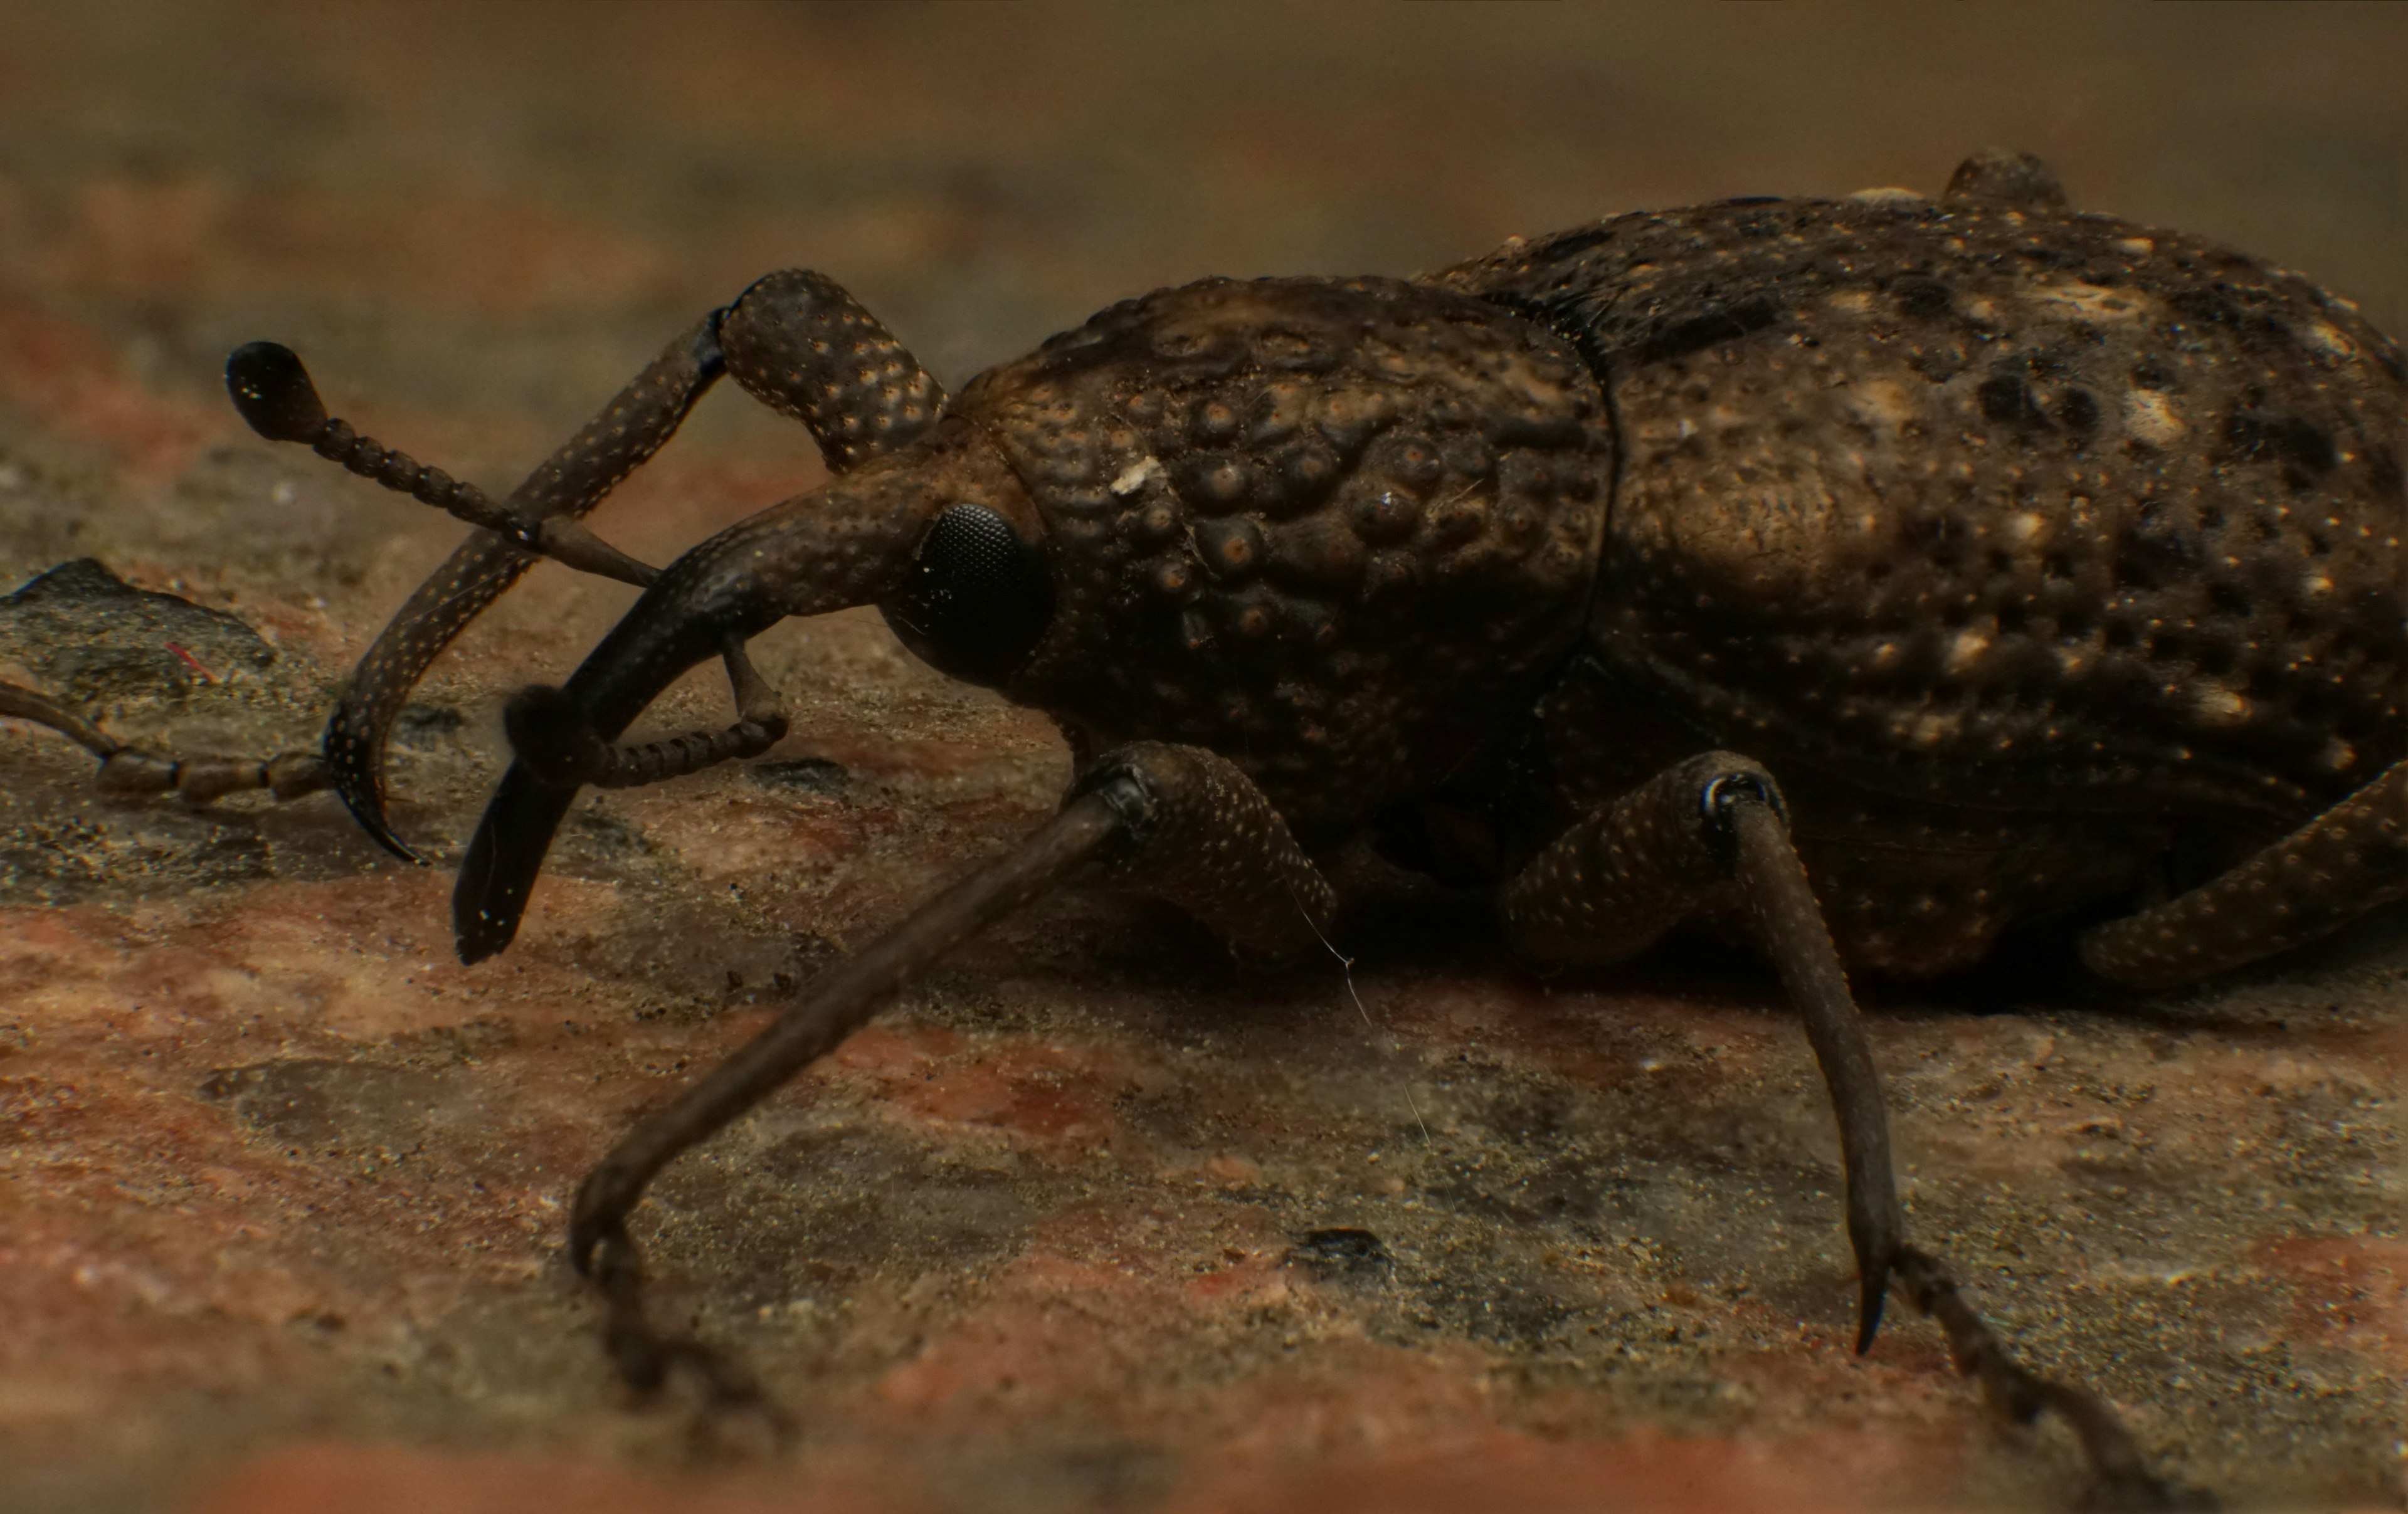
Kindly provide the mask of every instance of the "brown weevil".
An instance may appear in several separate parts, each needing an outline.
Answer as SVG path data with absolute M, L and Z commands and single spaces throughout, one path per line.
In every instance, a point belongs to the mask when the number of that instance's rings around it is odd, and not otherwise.
M 2401 545 L 2408 398 L 2401 349 L 2342 298 L 2203 239 L 2070 210 L 2053 175 L 2028 156 L 1981 154 L 1935 199 L 1885 191 L 1838 201 L 1754 199 L 1606 220 L 1418 278 L 1211 279 L 1124 302 L 948 396 L 877 321 L 820 274 L 772 274 L 681 336 L 579 436 L 498 502 L 330 420 L 296 358 L 267 343 L 236 351 L 226 376 L 247 421 L 479 527 L 366 654 L 327 729 L 322 771 L 289 757 L 257 778 L 285 793 L 324 778 L 391 849 L 380 776 L 385 737 L 408 692 L 445 644 L 541 556 L 644 586 L 643 597 L 563 687 L 522 693 L 505 715 L 515 754 L 469 847 L 453 898 L 459 953 L 472 964 L 509 945 L 553 833 L 582 786 L 644 784 L 768 750 L 786 722 L 744 644 L 779 620 L 872 603 L 931 664 L 1052 714 L 1073 747 L 1079 775 L 1055 820 L 819 979 L 761 1036 L 637 1125 L 582 1184 L 569 1255 L 605 1295 L 609 1352 L 639 1390 L 688 1366 L 723 1401 L 752 1393 L 731 1362 L 647 1322 L 627 1215 L 660 1169 L 829 1050 L 954 943 L 1081 871 L 1182 906 L 1242 950 L 1272 955 L 1312 946 L 1341 903 L 1323 866 L 1354 845 L 1489 907 L 1514 950 L 1538 965 L 1622 961 L 1685 921 L 1730 930 L 1769 956 L 1803 1020 L 1839 1117 L 1863 1350 L 1891 1293 L 1943 1328 L 1956 1362 L 2009 1416 L 2062 1415 L 2110 1503 L 2180 1503 L 2100 1399 L 2020 1367 L 1906 1228 L 1892 1173 L 1883 1094 L 1846 973 L 1928 976 L 1980 962 L 2006 930 L 2054 921 L 2096 975 L 2143 989 L 2186 982 L 2286 950 L 2408 894 L 2408 651 Z M 602 543 L 579 519 L 661 445 L 722 373 L 810 429 L 834 477 L 653 570 Z M 672 680 L 712 656 L 727 664 L 739 718 L 725 729 L 628 747 L 618 736 Z M 65 710 L 20 690 L 0 705 L 83 739 L 136 788 L 179 782 L 172 763 L 127 756 Z

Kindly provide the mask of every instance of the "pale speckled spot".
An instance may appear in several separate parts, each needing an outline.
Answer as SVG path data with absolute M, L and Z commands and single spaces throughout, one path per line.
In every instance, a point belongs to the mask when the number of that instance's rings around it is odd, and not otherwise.
M 2214 724 L 2229 726 L 2243 723 L 2251 717 L 2253 707 L 2251 702 L 2234 691 L 2216 685 L 2203 685 L 2194 694 L 2194 707 L 2202 720 Z
M 2044 542 L 2052 533 L 2052 523 L 2047 517 L 2036 512 L 2025 511 L 2011 516 L 2006 523 L 2005 533 L 2009 539 L 2022 546 L 2035 546 Z
M 2143 236 L 2135 236 L 2117 240 L 2114 245 L 2118 250 L 2136 257 L 2142 257 L 2153 254 L 2156 248 L 2155 239 Z
M 1907 728 L 1907 736 L 1916 745 L 1928 748 L 1941 745 L 1956 735 L 1962 724 L 1962 717 L 1955 714 L 1927 713 L 1913 721 Z
M 2027 296 L 2039 305 L 2062 307 L 2064 315 L 2097 321 L 2132 321 L 2143 319 L 2154 303 L 2127 290 L 2107 288 L 2085 283 L 2054 281 L 2030 285 Z
M 1914 416 L 1915 408 L 1901 384 L 1887 380 L 1874 380 L 1849 386 L 1843 397 L 1843 403 L 1852 413 L 1874 428 L 1896 432 Z
M 1958 633 L 1951 642 L 1945 664 L 1947 672 L 1953 676 L 1962 675 L 1972 667 L 1991 644 L 1991 638 L 1984 632 L 1969 628 Z
M 1869 204 L 1906 204 L 1925 201 L 1929 197 L 1909 188 L 1891 186 L 1880 186 L 1856 191 L 1848 196 L 1851 201 Z
M 2172 448 L 2189 428 L 2175 413 L 2164 396 L 2155 392 L 2134 389 L 2126 395 L 2126 425 L 2136 438 L 2158 448 Z
M 2316 347 L 2337 358 L 2344 360 L 2355 358 L 2358 353 L 2356 345 L 2337 328 L 2329 323 L 2318 321 L 2307 326 L 2304 335 Z

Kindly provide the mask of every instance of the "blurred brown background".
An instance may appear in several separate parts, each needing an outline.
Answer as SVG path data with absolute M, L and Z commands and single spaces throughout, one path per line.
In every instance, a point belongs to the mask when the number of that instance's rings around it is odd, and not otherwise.
M 778 632 L 764 661 L 798 701 L 785 781 L 725 774 L 589 808 L 519 949 L 479 975 L 449 964 L 442 877 L 383 861 L 322 799 L 287 809 L 104 806 L 63 742 L 0 731 L 0 1497 L 9 1508 L 1098 1508 L 1643 1507 L 2063 1503 L 2074 1490 L 2065 1444 L 1996 1431 L 1915 1323 L 1856 1362 L 1821 1094 L 1768 985 L 1694 963 L 1542 990 L 1471 944 L 1366 959 L 1367 1033 L 1334 976 L 1240 980 L 1173 927 L 1090 897 L 1052 905 L 967 956 L 855 1049 L 664 1187 L 661 1256 L 678 1300 L 805 1415 L 801 1445 L 767 1462 L 691 1457 L 675 1411 L 628 1414 L 611 1399 L 555 1251 L 559 1198 L 628 1112 L 758 1025 L 779 975 L 801 975 L 1046 812 L 1067 769 L 1043 722 L 919 670 L 863 615 Z M 768 269 L 803 263 L 842 279 L 951 383 L 1131 293 L 1211 273 L 1412 272 L 1606 213 L 1735 195 L 1937 188 L 1976 146 L 2037 150 L 2084 207 L 2215 235 L 2351 294 L 2395 335 L 2408 325 L 2408 7 L 2390 5 L 1395 5 L 77 4 L 0 9 L 0 589 L 78 556 L 250 621 L 278 655 L 208 681 L 133 673 L 84 692 L 121 731 L 241 750 L 311 740 L 334 680 L 461 528 L 241 432 L 217 377 L 228 348 L 270 336 L 304 352 L 338 414 L 465 477 L 505 487 L 685 323 Z M 2380 922 L 2313 960 L 2168 1006 L 1891 993 L 1877 1009 L 1916 1210 L 2037 1359 L 2100 1381 L 2169 1464 L 2243 1500 L 2400 1502 L 2408 1321 L 2397 1107 L 2408 950 Z M 568 667 L 627 597 L 544 569 L 439 667 L 394 753 L 401 828 L 447 855 L 491 781 L 500 693 Z M 596 522 L 652 561 L 820 476 L 797 430 L 724 395 Z M 1333 1225 L 1377 1232 L 1389 1260 L 1355 1268 L 1298 1239 Z M 662 720 L 710 719 L 719 696 L 696 685 Z M 8 642 L 20 674 L 58 649 Z

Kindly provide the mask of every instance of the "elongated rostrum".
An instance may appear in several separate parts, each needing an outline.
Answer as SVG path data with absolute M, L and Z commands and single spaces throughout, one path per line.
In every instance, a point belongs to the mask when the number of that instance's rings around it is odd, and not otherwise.
M 453 513 L 477 528 L 366 654 L 331 720 L 321 765 L 288 754 L 254 775 L 284 795 L 324 782 L 394 851 L 380 774 L 386 736 L 410 688 L 449 641 L 541 557 L 644 586 L 641 600 L 564 685 L 519 694 L 505 717 L 515 754 L 467 850 L 453 900 L 459 953 L 473 964 L 509 946 L 554 832 L 582 786 L 647 784 L 768 750 L 787 723 L 744 645 L 777 621 L 872 603 L 926 662 L 1053 715 L 1075 750 L 1077 777 L 1055 820 L 803 989 L 770 1030 L 639 1122 L 587 1178 L 574 1205 L 569 1255 L 601 1290 L 610 1359 L 641 1390 L 686 1369 L 724 1406 L 756 1401 L 734 1359 L 648 1320 L 629 1215 L 654 1174 L 837 1045 L 953 945 L 1038 893 L 1082 876 L 1174 902 L 1250 953 L 1312 950 L 1343 905 L 1324 864 L 1360 845 L 1487 910 L 1532 964 L 1598 966 L 1629 958 L 1684 921 L 1727 930 L 1769 957 L 1802 1019 L 1838 1116 L 1864 1350 L 1891 1295 L 1931 1318 L 2002 1413 L 2064 1417 L 2106 1504 L 2172 1507 L 2194 1495 L 2153 1471 L 2109 1405 L 2018 1364 L 1911 1233 L 1895 1191 L 1881 1084 L 1847 975 L 1931 976 L 1980 962 L 2007 930 L 2057 929 L 2101 978 L 2148 989 L 2188 982 L 2296 947 L 2408 893 L 2408 740 L 2401 545 L 2408 402 L 2401 349 L 2341 297 L 2205 239 L 2069 210 L 2054 175 L 2028 154 L 1969 158 L 1941 195 L 1740 201 L 1606 220 L 1417 278 L 1211 279 L 1126 301 L 948 394 L 869 313 L 819 273 L 772 274 L 681 335 L 585 430 L 498 501 L 331 420 L 295 356 L 268 343 L 236 351 L 227 382 L 251 426 Z M 579 523 L 723 375 L 809 428 L 833 477 L 652 569 Z M 630 746 L 620 736 L 674 678 L 712 657 L 728 668 L 738 717 L 727 728 Z M 115 787 L 176 787 L 177 764 L 122 749 L 62 706 L 12 688 L 0 711 L 46 721 L 95 750 Z M 184 787 L 199 798 L 241 779 L 213 768 Z

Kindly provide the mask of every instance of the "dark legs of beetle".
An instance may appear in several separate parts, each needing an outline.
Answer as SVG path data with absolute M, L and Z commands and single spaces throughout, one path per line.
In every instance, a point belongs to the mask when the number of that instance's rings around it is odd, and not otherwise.
M 882 326 L 838 286 L 814 273 L 772 274 L 678 337 L 592 421 L 501 502 L 329 419 L 297 357 L 275 344 L 252 343 L 228 360 L 228 387 L 247 421 L 265 436 L 304 444 L 353 471 L 443 509 L 480 528 L 409 599 L 362 660 L 328 726 L 324 750 L 339 793 L 370 835 L 401 856 L 412 856 L 384 818 L 380 768 L 386 736 L 409 691 L 449 641 L 544 555 L 580 569 L 639 585 L 650 583 L 655 571 L 615 550 L 578 522 L 612 489 L 669 439 L 701 394 L 725 371 L 759 399 L 804 421 L 835 472 L 912 439 L 933 422 L 945 401 L 941 390 Z
M 393 721 L 420 678 L 453 637 L 523 575 L 538 559 L 507 536 L 482 528 L 470 536 L 408 599 L 362 658 L 331 716 L 323 745 L 338 791 L 363 826 L 389 850 L 406 857 L 412 855 L 385 820 L 381 775 L 383 750 Z M 707 318 L 674 340 L 590 422 L 515 489 L 501 508 L 523 519 L 571 521 L 587 513 L 614 485 L 664 444 L 724 368 Z
M 1743 912 L 1801 1014 L 1837 1113 L 1847 1180 L 1847 1226 L 1860 1269 L 1859 1352 L 1870 1347 L 1887 1288 L 1942 1324 L 1960 1369 L 1980 1378 L 1994 1406 L 2023 1421 L 2045 1408 L 2057 1410 L 2082 1438 L 2102 1500 L 2117 1507 L 2166 1507 L 2172 1493 L 2149 1475 L 2129 1437 L 2102 1403 L 2086 1392 L 2037 1378 L 2014 1362 L 1930 1255 L 1909 1245 L 1896 1193 L 1880 1079 L 1838 955 L 1788 834 L 1777 790 L 1764 768 L 1742 757 L 1717 751 L 1682 763 L 1573 827 L 1503 890 L 1498 905 L 1510 940 L 1532 957 L 1564 964 L 1602 964 L 1630 956 L 1685 917 Z
M 2073 1431 L 2092 1469 L 2093 1482 L 2087 1507 L 2103 1509 L 2213 1508 L 2214 1499 L 2164 1483 L 2150 1472 L 2140 1449 L 2111 1409 L 2086 1390 L 2040 1378 L 2014 1361 L 1989 1327 L 1962 1297 L 1937 1260 L 1910 1245 L 1900 1249 L 1896 1260 L 1897 1286 L 1917 1311 L 1939 1321 L 1949 1342 L 1952 1359 L 1960 1374 L 1977 1378 L 1993 1410 L 2019 1424 L 2029 1424 L 2043 1411 L 2055 1411 Z
M 784 736 L 789 723 L 773 690 L 750 664 L 738 641 L 731 640 L 722 653 L 738 706 L 738 721 L 721 731 L 694 733 L 636 746 L 606 743 L 560 690 L 548 686 L 532 687 L 512 699 L 505 711 L 505 725 L 516 755 L 542 782 L 558 789 L 636 787 L 697 772 L 720 763 L 760 755 Z
M 1847 1223 L 1861 1276 L 1858 1350 L 1868 1349 L 1878 1327 L 1891 1262 L 1903 1240 L 1879 1078 L 1835 949 L 1789 839 L 1771 778 L 1758 764 L 1717 751 L 1693 758 L 1666 772 L 1570 830 L 1508 886 L 1498 902 L 1509 938 L 1526 955 L 1561 964 L 1602 964 L 1635 954 L 1681 920 L 1722 907 L 1744 908 L 1801 1014 L 1839 1117 L 1847 1182 Z
M 1054 819 L 1014 850 L 923 907 L 882 939 L 823 974 L 776 1023 L 636 1126 L 585 1178 L 573 1207 L 569 1239 L 571 1262 L 605 1292 L 607 1348 L 621 1377 L 640 1393 L 655 1389 L 679 1364 L 693 1366 L 714 1400 L 749 1395 L 749 1381 L 704 1346 L 655 1331 L 643 1314 L 640 1256 L 625 1222 L 651 1180 L 669 1162 L 747 1111 L 859 1028 L 900 989 L 968 936 L 1036 897 L 1091 858 L 1105 864 L 1125 884 L 1197 907 L 1213 923 L 1240 930 L 1240 945 L 1283 950 L 1328 918 L 1335 897 L 1258 791 L 1224 759 L 1192 749 L 1144 743 L 1116 751 L 1096 764 Z
M 17 684 L 0 681 L 0 717 L 26 720 L 56 730 L 101 759 L 94 784 L 104 793 L 125 796 L 175 793 L 191 804 L 203 805 L 236 791 L 264 789 L 280 800 L 293 799 L 328 787 L 333 778 L 316 753 L 292 751 L 263 761 L 223 758 L 182 759 L 127 747 L 47 695 Z
M 2218 973 L 2327 934 L 2381 905 L 2408 896 L 2408 761 L 2394 764 L 2352 796 L 2209 883 L 2137 915 L 2095 928 L 2080 943 L 2085 964 L 2106 978 L 2142 988 L 2166 987 Z

